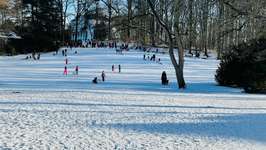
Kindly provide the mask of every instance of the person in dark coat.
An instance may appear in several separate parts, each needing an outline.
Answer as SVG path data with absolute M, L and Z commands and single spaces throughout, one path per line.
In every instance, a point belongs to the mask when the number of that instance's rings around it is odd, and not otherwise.
M 96 76 L 92 81 L 92 83 L 97 84 L 98 83 L 97 79 L 98 80 Z
M 104 71 L 102 71 L 101 78 L 102 76 L 102 81 L 105 82 L 105 78 L 106 76 Z
M 151 60 L 154 61 L 156 60 L 156 55 L 154 53 Z
M 115 68 L 113 64 L 112 66 L 112 72 L 116 71 L 115 70 Z
M 167 78 L 166 72 L 164 70 L 161 77 L 162 86 L 163 85 L 168 85 L 168 81 L 169 82 Z
M 121 72 L 121 65 L 118 66 L 119 72 L 120 74 Z
M 78 75 L 79 70 L 79 66 L 76 66 L 75 69 L 75 74 Z

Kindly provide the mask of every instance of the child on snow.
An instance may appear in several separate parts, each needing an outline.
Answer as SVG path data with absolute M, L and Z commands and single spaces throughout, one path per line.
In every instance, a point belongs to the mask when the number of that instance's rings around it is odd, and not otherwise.
M 79 66 L 76 66 L 75 69 L 75 74 L 78 75 L 79 70 Z
M 68 71 L 67 73 L 67 66 L 65 66 L 64 71 L 64 75 L 67 75 Z
M 116 71 L 115 70 L 114 65 L 112 65 L 112 72 Z

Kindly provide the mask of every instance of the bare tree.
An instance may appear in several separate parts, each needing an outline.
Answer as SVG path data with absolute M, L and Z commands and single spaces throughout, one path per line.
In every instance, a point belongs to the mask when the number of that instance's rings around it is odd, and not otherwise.
M 8 8 L 8 4 L 7 0 L 0 0 L 0 17 L 1 15 L 0 25 L 4 23 L 6 19 L 7 10 Z
M 183 72 L 184 64 L 184 48 L 183 50 L 181 39 L 179 34 L 177 34 L 177 36 L 178 54 L 179 59 L 178 64 L 175 57 L 174 50 L 174 35 L 171 29 L 166 23 L 166 22 L 161 19 L 163 18 L 160 18 L 157 12 L 155 7 L 155 3 L 150 0 L 147 0 L 148 3 L 150 7 L 152 12 L 159 23 L 165 30 L 167 35 L 168 35 L 169 43 L 169 53 L 171 61 L 175 69 L 177 81 L 178 83 L 178 87 L 181 88 L 186 88 L 186 84 L 184 78 Z M 177 28 L 177 33 L 179 33 L 178 29 Z

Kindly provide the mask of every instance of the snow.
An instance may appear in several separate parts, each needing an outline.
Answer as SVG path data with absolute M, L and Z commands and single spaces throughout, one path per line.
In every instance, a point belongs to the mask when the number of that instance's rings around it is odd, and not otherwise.
M 186 90 L 177 90 L 173 69 L 167 54 L 157 54 L 162 60 L 162 65 L 154 62 L 142 60 L 143 52 L 135 51 L 130 51 L 117 56 L 114 49 L 78 49 L 78 54 L 74 55 L 75 50 L 69 51 L 69 63 L 68 68 L 71 73 L 67 76 L 63 76 L 64 62 L 65 57 L 59 54 L 55 56 L 50 53 L 41 55 L 41 61 L 23 60 L 25 54 L 13 57 L 0 57 L 1 80 L 0 85 L 0 149 L 159 149 L 219 149 L 253 149 L 260 150 L 266 149 L 266 100 L 265 95 L 245 94 L 241 89 L 237 89 L 217 86 L 214 79 L 214 75 L 219 63 L 215 58 L 206 59 L 186 58 L 185 75 L 188 86 Z M 103 69 L 106 73 L 108 81 L 95 85 L 90 83 L 95 76 L 99 77 Z M 161 86 L 160 79 L 162 71 L 166 71 L 170 81 L 170 86 Z M 79 76 L 71 75 L 76 65 L 80 67 Z M 116 65 L 116 72 L 112 74 L 111 69 L 112 64 Z M 122 67 L 122 73 L 118 73 L 117 67 L 120 63 Z

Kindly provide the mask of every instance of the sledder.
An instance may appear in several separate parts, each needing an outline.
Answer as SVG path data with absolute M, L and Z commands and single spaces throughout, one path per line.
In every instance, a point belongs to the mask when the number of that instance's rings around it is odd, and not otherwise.
M 94 77 L 94 79 L 92 81 L 93 84 L 98 84 L 100 82 L 105 82 L 105 78 L 106 76 L 104 71 L 102 71 L 101 76 L 102 80 L 99 80 L 98 77 Z
M 97 84 L 98 84 L 98 78 L 96 76 L 92 81 L 92 83 Z

